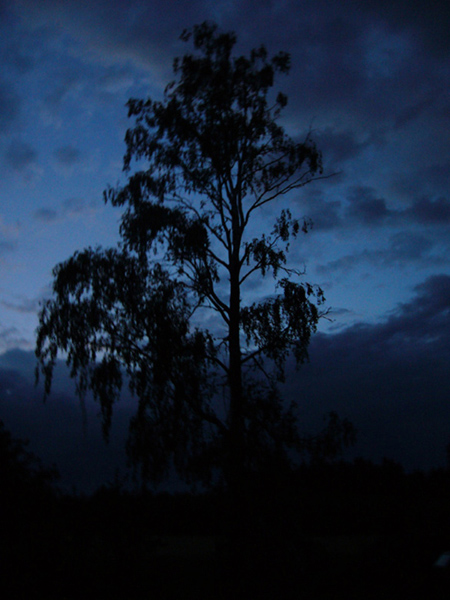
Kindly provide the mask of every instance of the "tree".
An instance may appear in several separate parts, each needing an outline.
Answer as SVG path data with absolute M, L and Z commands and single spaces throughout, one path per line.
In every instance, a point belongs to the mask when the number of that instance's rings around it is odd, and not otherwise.
M 220 33 L 215 25 L 204 23 L 181 35 L 185 42 L 193 41 L 194 52 L 174 61 L 175 80 L 166 87 L 163 101 L 131 99 L 126 106 L 134 124 L 126 133 L 125 184 L 105 190 L 104 201 L 124 209 L 120 227 L 121 243 L 114 249 L 87 248 L 54 268 L 53 297 L 41 307 L 36 352 L 48 394 L 58 350 L 64 353 L 80 395 L 90 388 L 102 407 L 104 431 L 107 436 L 114 404 L 125 381 L 138 399 L 137 412 L 131 423 L 128 452 L 140 465 L 144 476 L 159 481 L 173 464 L 182 475 L 210 475 L 220 469 L 232 491 L 242 489 L 246 471 L 272 460 L 286 459 L 288 449 L 301 447 L 293 406 L 285 407 L 277 391 L 277 382 L 283 379 L 285 360 L 291 352 L 299 364 L 307 357 L 307 346 L 319 320 L 323 294 L 320 288 L 301 281 L 302 271 L 287 267 L 288 242 L 311 228 L 308 220 L 294 218 L 288 208 L 281 208 L 270 232 L 259 233 L 265 207 L 322 175 L 321 156 L 309 134 L 301 142 L 291 139 L 277 122 L 288 100 L 284 94 L 273 95 L 274 75 L 288 73 L 291 57 L 282 51 L 270 59 L 264 46 L 251 51 L 250 56 L 231 56 L 237 39 L 233 33 Z M 245 302 L 243 295 L 253 279 L 273 275 L 274 293 L 259 301 Z M 212 327 L 205 327 L 210 312 L 216 319 Z

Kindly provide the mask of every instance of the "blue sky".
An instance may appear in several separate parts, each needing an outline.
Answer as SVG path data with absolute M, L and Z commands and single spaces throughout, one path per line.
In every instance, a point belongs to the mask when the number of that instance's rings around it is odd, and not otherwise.
M 86 245 L 113 245 L 118 239 L 118 212 L 102 202 L 102 190 L 120 179 L 125 133 L 128 126 L 125 104 L 129 97 L 159 97 L 170 78 L 172 59 L 188 49 L 178 40 L 182 30 L 206 19 L 216 20 L 222 29 L 237 31 L 239 53 L 264 43 L 271 53 L 282 49 L 292 53 L 292 73 L 278 80 L 278 87 L 289 95 L 289 103 L 282 122 L 293 137 L 311 129 L 323 156 L 326 171 L 337 176 L 310 185 L 285 199 L 294 213 L 314 219 L 314 230 L 292 247 L 291 258 L 296 265 L 306 264 L 308 281 L 322 285 L 334 320 L 322 323 L 321 332 L 342 341 L 360 327 L 359 341 L 369 326 L 385 332 L 388 322 L 412 311 L 420 320 L 419 304 L 436 297 L 438 281 L 442 302 L 434 302 L 435 318 L 447 324 L 450 292 L 450 196 L 449 10 L 446 2 L 320 0 L 316 2 L 255 0 L 177 2 L 165 0 L 92 0 L 88 2 L 77 0 L 0 0 L 0 352 L 33 350 L 39 302 L 49 295 L 52 267 Z M 418 340 L 411 333 L 414 320 L 405 321 L 396 338 Z M 435 348 L 429 335 L 428 352 L 442 359 L 442 345 Z M 272 225 L 261 220 L 261 228 Z

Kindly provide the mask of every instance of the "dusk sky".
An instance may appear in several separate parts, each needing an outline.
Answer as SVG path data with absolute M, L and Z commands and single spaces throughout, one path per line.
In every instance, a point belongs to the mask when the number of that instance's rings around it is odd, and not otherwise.
M 319 0 L 315 2 L 254 0 L 215 1 L 111 0 L 0 0 L 0 353 L 0 418 L 32 440 L 34 447 L 53 461 L 69 451 L 67 441 L 73 434 L 41 442 L 44 434 L 74 420 L 51 400 L 42 406 L 32 385 L 35 332 L 39 302 L 50 295 L 51 269 L 78 249 L 95 245 L 109 246 L 117 243 L 119 211 L 103 204 L 102 190 L 120 181 L 128 120 L 125 102 L 131 97 L 159 99 L 172 76 L 172 59 L 191 49 L 178 38 L 183 29 L 206 20 L 216 21 L 223 30 L 237 32 L 239 54 L 264 43 L 271 54 L 284 49 L 293 57 L 291 73 L 278 79 L 276 88 L 287 93 L 289 101 L 281 123 L 294 138 L 310 130 L 324 156 L 325 172 L 336 176 L 311 184 L 281 200 L 298 216 L 312 217 L 314 230 L 291 247 L 292 264 L 306 267 L 306 279 L 323 287 L 332 320 L 323 322 L 311 348 L 311 363 L 288 381 L 289 394 L 300 395 L 306 425 L 327 410 L 334 410 L 356 422 L 360 452 L 400 460 L 410 469 L 445 465 L 445 444 L 450 442 L 450 208 L 449 185 L 450 161 L 450 13 L 447 1 Z M 32 428 L 37 410 L 43 423 L 39 437 Z

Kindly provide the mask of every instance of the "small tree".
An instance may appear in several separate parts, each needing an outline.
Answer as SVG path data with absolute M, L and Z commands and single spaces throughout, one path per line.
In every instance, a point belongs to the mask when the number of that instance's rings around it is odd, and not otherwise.
M 272 95 L 275 74 L 289 72 L 290 56 L 282 51 L 270 59 L 262 46 L 246 56 L 232 57 L 236 35 L 218 32 L 215 25 L 204 23 L 182 34 L 184 42 L 193 41 L 195 52 L 174 61 L 175 80 L 167 86 L 163 101 L 130 99 L 127 110 L 135 125 L 127 131 L 124 167 L 127 178 L 125 185 L 105 190 L 105 201 L 124 209 L 120 227 L 121 243 L 115 249 L 87 248 L 54 268 L 53 296 L 41 309 L 36 351 L 48 394 L 58 350 L 63 351 L 80 395 L 90 388 L 101 404 L 105 436 L 109 429 L 113 406 L 125 381 L 138 399 L 137 412 L 131 423 L 128 449 L 132 459 L 140 464 L 143 476 L 159 481 L 173 465 L 181 474 L 206 476 L 219 467 L 235 494 L 242 489 L 246 471 L 286 457 L 287 450 L 301 445 L 292 405 L 286 408 L 277 392 L 276 382 L 282 380 L 286 357 L 292 352 L 299 364 L 305 359 L 311 334 L 315 331 L 323 298 L 321 289 L 300 281 L 301 272 L 286 265 L 290 239 L 309 230 L 309 221 L 295 219 L 288 208 L 280 209 L 270 232 L 261 232 L 263 208 L 321 175 L 321 156 L 309 135 L 301 143 L 290 138 L 276 121 L 288 101 L 284 94 Z M 252 303 L 245 303 L 242 293 L 253 278 L 274 276 L 274 294 Z M 217 318 L 209 329 L 205 326 L 210 310 Z

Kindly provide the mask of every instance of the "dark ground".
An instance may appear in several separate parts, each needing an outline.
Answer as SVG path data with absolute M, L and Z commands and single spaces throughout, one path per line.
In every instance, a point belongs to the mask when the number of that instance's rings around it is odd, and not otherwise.
M 446 569 L 433 566 L 439 555 L 450 548 L 450 521 L 447 514 L 450 498 L 450 474 L 444 471 L 427 474 L 405 475 L 400 467 L 388 461 L 380 467 L 362 461 L 352 464 L 323 465 L 301 470 L 283 482 L 259 482 L 253 486 L 248 539 L 237 566 L 227 550 L 225 529 L 222 524 L 223 498 L 220 493 L 204 495 L 132 495 L 115 488 L 104 488 L 91 497 L 60 496 L 46 488 L 2 487 L 0 562 L 2 572 L 0 594 L 6 599 L 42 598 L 59 600 L 111 598 L 141 599 L 202 598 L 333 598 L 360 599 L 447 598 L 450 592 L 450 577 Z

